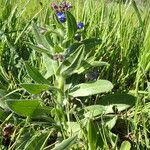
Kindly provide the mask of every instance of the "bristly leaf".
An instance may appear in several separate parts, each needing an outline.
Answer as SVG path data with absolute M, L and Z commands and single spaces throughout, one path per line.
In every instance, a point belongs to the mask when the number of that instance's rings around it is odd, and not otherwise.
M 40 53 L 48 54 L 46 55 L 50 57 L 48 58 L 52 58 L 52 55 L 49 50 L 45 48 L 41 45 L 37 45 L 37 46 L 30 43 L 27 43 L 28 46 L 32 49 Z
M 30 117 L 36 118 L 39 117 L 37 118 L 42 117 L 47 115 L 45 114 L 50 114 L 51 110 L 52 109 L 47 108 L 46 106 L 42 106 L 41 103 L 41 101 L 37 100 L 21 100 L 11 99 L 9 100 L 10 99 L 6 100 L 6 103 L 10 109 L 11 110 L 18 114 L 19 115 L 27 117 L 27 116 Z
M 90 68 L 103 66 L 107 66 L 110 65 L 106 62 L 101 61 L 89 60 L 90 59 L 82 61 L 81 67 L 77 70 L 75 71 L 79 74 L 80 74 L 90 69 Z
M 136 97 L 133 96 L 129 94 L 123 93 L 113 93 L 115 94 L 110 94 L 102 97 L 101 100 L 102 101 L 97 101 L 97 104 L 105 106 L 107 106 L 107 111 L 105 112 L 113 113 L 113 109 L 112 108 L 118 109 L 116 110 L 119 111 L 119 112 L 129 108 L 130 107 L 134 106 L 136 102 Z
M 45 48 L 49 50 L 51 53 L 52 51 L 51 46 L 49 42 L 47 41 L 45 36 L 41 34 L 40 33 L 38 28 L 36 24 L 34 22 L 32 25 L 33 28 L 33 32 L 37 41 L 37 43 L 41 45 Z
M 90 105 L 92 106 L 88 106 L 84 108 L 85 112 L 84 115 L 86 118 L 90 117 L 91 118 L 92 117 L 93 118 L 101 115 L 105 113 L 106 109 L 105 106 L 99 105 Z
M 53 90 L 54 91 L 63 92 L 61 90 L 53 86 L 49 86 L 48 84 L 29 84 L 23 83 L 25 84 L 20 84 L 20 86 L 21 86 L 29 92 L 29 93 L 34 94 L 39 94 L 44 91 Z
M 49 90 L 49 85 L 45 84 L 20 84 L 20 86 L 21 86 L 25 89 L 30 93 L 33 94 L 40 94 L 41 92 Z
M 66 12 L 67 18 L 67 35 L 68 39 L 74 38 L 73 37 L 75 34 L 77 30 L 77 25 L 76 20 L 72 14 L 68 11 Z
M 29 76 L 36 82 L 40 84 L 49 84 L 49 81 L 45 79 L 37 69 L 32 66 L 31 66 L 26 62 L 25 61 L 25 65 Z
M 74 58 L 74 59 L 69 66 L 64 68 L 63 70 L 62 68 L 62 75 L 64 76 L 68 76 L 74 73 L 75 70 L 79 68 L 81 63 L 84 58 L 84 54 L 85 50 L 84 52 L 84 46 L 80 46 L 77 50 L 77 53 L 75 53 Z
M 77 136 L 73 136 L 75 137 L 71 137 L 62 141 L 62 142 L 53 149 L 51 150 L 68 150 L 74 143 L 75 145 L 76 139 L 77 141 Z
M 101 44 L 102 40 L 97 38 L 90 38 L 88 39 L 82 40 L 81 43 L 83 43 L 85 45 L 85 49 L 88 51 L 95 47 L 96 47 L 96 46 Z
M 70 92 L 69 95 L 73 96 L 74 97 L 81 97 L 93 95 L 101 93 L 103 93 L 111 91 L 113 87 L 112 83 L 106 80 L 98 80 L 94 82 L 83 83 L 79 84 L 74 87 L 73 88 Z

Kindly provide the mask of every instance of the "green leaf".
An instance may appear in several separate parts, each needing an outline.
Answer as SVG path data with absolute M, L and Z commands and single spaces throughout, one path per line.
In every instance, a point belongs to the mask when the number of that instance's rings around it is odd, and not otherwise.
M 116 93 L 114 94 L 110 94 L 106 96 L 103 96 L 101 100 L 96 102 L 98 103 L 96 104 L 99 104 L 105 106 L 106 106 L 107 111 L 105 112 L 108 113 L 112 113 L 114 112 L 113 107 L 116 107 L 117 111 L 122 111 L 134 105 L 136 101 L 136 97 L 133 96 L 125 93 Z
M 68 128 L 68 132 L 74 135 L 76 134 L 80 134 L 78 132 L 81 130 L 80 125 L 78 122 L 73 122 L 69 121 L 68 123 L 67 121 Z
M 77 30 L 77 25 L 76 20 L 72 14 L 68 11 L 66 12 L 67 18 L 67 35 L 68 39 L 69 39 L 73 38 Z
M 49 85 L 45 84 L 20 84 L 20 86 L 21 86 L 29 92 L 29 93 L 34 94 L 40 94 L 41 92 L 49 90 L 50 86 L 49 88 Z
M 38 43 L 39 44 L 43 46 L 43 47 L 47 49 L 51 52 L 52 52 L 51 46 L 49 42 L 47 41 L 45 36 L 41 34 L 40 33 L 38 28 L 36 24 L 34 23 L 33 24 L 32 22 L 33 32 Z
M 2 121 L 3 122 L 6 118 L 8 116 L 2 108 L 0 108 L 0 121 Z
M 7 91 L 2 89 L 0 89 L 0 108 L 1 106 L 4 110 L 6 107 L 5 102 L 3 98 L 7 93 Z
M 58 67 L 57 61 L 55 61 L 51 59 L 45 54 L 43 54 L 43 62 L 46 69 L 46 74 L 43 76 L 47 79 L 53 75 L 54 74 L 55 74 Z
M 58 44 L 54 46 L 54 49 L 56 53 L 59 53 L 64 51 L 64 48 L 60 46 Z
M 68 54 L 66 54 L 70 56 L 71 52 L 72 53 L 84 43 L 74 43 L 71 45 L 70 46 L 68 49 Z
M 97 133 L 94 123 L 92 119 L 89 119 L 87 127 L 88 129 L 87 128 L 88 134 L 88 140 L 89 150 L 96 150 L 97 137 Z
M 46 132 L 47 133 L 42 133 L 38 132 L 34 134 L 31 139 L 29 139 L 24 148 L 24 150 L 32 150 L 39 149 L 40 150 L 43 145 L 44 142 L 47 142 L 44 140 L 47 140 L 48 133 Z
M 78 51 L 76 55 L 75 54 L 74 59 L 71 64 L 67 67 L 64 68 L 66 69 L 62 69 L 61 72 L 63 76 L 68 76 L 74 73 L 74 71 L 80 66 L 82 59 L 83 61 L 84 55 L 84 47 L 82 46 L 77 49 Z
M 92 118 L 90 117 L 96 117 L 100 115 L 104 114 L 105 110 L 105 106 L 99 105 L 90 105 L 92 106 L 88 106 L 84 108 L 86 112 L 84 115 L 84 116 L 88 118 L 88 117 Z
M 37 46 L 30 43 L 27 43 L 28 46 L 32 49 L 40 53 L 48 54 L 46 55 L 50 57 L 48 58 L 51 59 L 53 57 L 50 51 L 42 46 L 43 45 L 37 45 Z
M 106 122 L 106 126 L 109 127 L 107 128 L 111 130 L 115 125 L 117 121 L 118 117 L 116 116 L 114 117 L 110 120 Z
M 72 145 L 76 143 L 77 137 L 78 136 L 73 136 L 75 137 L 71 137 L 62 141 L 61 143 L 51 150 L 68 150 Z
M 24 148 L 26 144 L 30 139 L 32 137 L 31 132 L 32 134 L 36 133 L 31 131 L 30 132 L 26 131 L 26 132 L 22 134 L 18 140 L 16 141 L 15 145 L 15 149 L 18 150 L 24 149 Z
M 16 90 L 9 92 L 6 90 L 0 89 L 0 107 L 4 109 L 7 109 L 6 103 L 5 102 L 6 98 L 12 99 L 16 99 L 20 98 L 20 95 L 16 93 L 13 92 L 16 91 Z
M 42 106 L 41 103 L 41 101 L 37 100 L 15 100 L 9 99 L 11 100 L 6 100 L 6 103 L 10 109 L 19 115 L 27 117 L 27 116 L 31 117 L 35 117 L 35 118 L 39 117 L 46 116 L 46 114 L 50 114 L 50 111 L 52 111 L 45 106 Z
M 68 133 L 72 135 L 73 136 L 78 135 L 76 136 L 80 139 L 83 138 L 83 133 L 85 130 L 86 125 L 87 127 L 87 122 L 89 118 L 88 119 L 86 118 L 82 119 L 81 120 L 77 122 L 73 122 L 71 121 L 67 122 L 68 130 L 67 128 Z
M 128 141 L 124 141 L 121 145 L 120 150 L 130 150 L 131 148 L 131 143 Z
M 38 83 L 47 84 L 49 85 L 49 81 L 45 79 L 37 69 L 32 66 L 31 66 L 26 62 L 25 64 L 28 74 L 32 79 Z
M 85 47 L 85 52 L 87 53 L 98 45 L 101 44 L 101 40 L 96 38 L 92 38 L 83 40 L 82 41 L 77 43 L 73 43 L 68 49 L 69 49 L 69 51 L 68 55 L 71 55 L 69 54 L 73 52 L 82 45 L 86 46 Z
M 66 58 L 63 63 L 64 66 L 69 66 L 74 60 L 79 51 L 83 45 L 81 45 L 79 46 L 72 51 L 70 50 L 68 50 L 68 52 L 65 57 L 66 57 Z
M 85 50 L 88 51 L 95 47 L 96 47 L 96 46 L 101 44 L 102 40 L 97 38 L 89 38 L 91 39 L 86 39 L 81 41 L 81 43 L 85 45 Z
M 21 135 L 21 137 L 16 141 L 15 150 L 22 150 L 20 149 L 27 150 L 34 150 L 36 149 L 41 150 L 42 146 L 43 148 L 43 143 L 45 146 L 44 142 L 45 143 L 50 135 L 48 132 L 43 132 L 43 133 L 39 131 L 35 132 L 33 132 L 31 133 L 27 132 Z
M 101 61 L 97 61 L 91 60 L 93 61 L 84 60 L 83 62 L 82 60 L 81 67 L 76 71 L 78 74 L 82 73 L 87 70 L 93 67 L 97 67 L 110 65 L 106 62 Z
M 84 83 L 74 86 L 74 88 L 70 91 L 69 95 L 73 96 L 74 97 L 80 97 L 93 95 L 101 93 L 109 92 L 113 87 L 112 83 L 106 80 L 99 80 L 92 82 Z

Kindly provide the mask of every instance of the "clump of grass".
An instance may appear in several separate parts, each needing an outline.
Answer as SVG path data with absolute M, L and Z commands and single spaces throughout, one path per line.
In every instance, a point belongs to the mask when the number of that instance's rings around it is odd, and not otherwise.
M 0 40 L 0 55 L 1 59 L 0 74 L 0 105 L 1 127 L 2 135 L 0 139 L 0 145 L 8 145 L 10 150 L 15 147 L 22 149 L 37 145 L 36 141 L 40 142 L 41 149 L 45 149 L 52 148 L 58 142 L 62 142 L 60 146 L 67 144 L 74 145 L 74 149 L 118 149 L 126 146 L 130 149 L 149 149 L 149 101 L 150 63 L 150 43 L 149 39 L 150 29 L 150 21 L 149 14 L 150 10 L 148 0 L 145 7 L 138 5 L 135 0 L 128 1 L 124 3 L 120 2 L 108 2 L 104 0 L 98 1 L 88 0 L 84 0 L 71 1 L 73 5 L 72 13 L 75 17 L 77 22 L 83 21 L 85 30 L 82 34 L 81 40 L 87 39 L 92 37 L 93 42 L 100 38 L 101 43 L 95 47 L 87 57 L 91 56 L 96 61 L 105 61 L 104 66 L 100 67 L 95 66 L 92 70 L 88 69 L 86 73 L 72 75 L 71 77 L 63 78 L 59 72 L 64 58 L 56 53 L 53 58 L 61 61 L 52 68 L 56 69 L 60 64 L 60 67 L 55 75 L 50 76 L 52 69 L 50 66 L 55 65 L 47 57 L 36 52 L 34 48 L 43 51 L 42 47 L 34 47 L 34 45 L 40 41 L 35 38 L 31 31 L 33 27 L 32 21 L 36 24 L 34 31 L 39 30 L 39 26 L 45 32 L 42 36 L 42 40 L 46 38 L 51 44 L 52 40 L 61 41 L 57 46 L 57 51 L 65 51 L 74 39 L 65 44 L 61 40 L 67 36 L 62 36 L 62 31 L 58 29 L 59 38 L 55 35 L 51 34 L 52 38 L 48 36 L 49 32 L 56 29 L 55 22 L 53 18 L 53 13 L 49 7 L 51 2 L 42 0 L 38 4 L 36 0 L 22 1 L 6 1 L 0 0 L 1 13 L 0 20 L 1 27 L 0 32 L 2 36 Z M 77 85 L 85 87 L 89 85 L 79 84 L 88 81 L 92 71 L 97 71 L 100 75 L 93 80 L 103 79 L 111 81 L 114 85 L 113 92 L 106 94 L 102 94 L 86 97 L 79 97 L 70 98 L 65 90 L 70 88 L 69 83 L 78 88 Z M 31 101 L 31 107 L 34 111 L 34 115 L 40 116 L 44 114 L 41 118 L 29 118 L 30 113 L 26 108 L 20 109 L 24 105 L 28 106 Z M 34 88 L 27 87 L 31 93 L 31 95 L 17 85 L 23 82 L 27 84 L 23 86 L 25 90 L 28 83 L 40 82 L 39 85 L 32 85 Z M 4 130 L 10 121 L 14 128 L 10 136 L 5 137 Z M 92 116 L 88 113 L 91 110 L 97 110 L 98 115 Z M 46 91 L 40 95 L 35 93 L 42 88 Z M 26 119 L 18 116 L 14 112 L 24 114 Z M 57 87 L 53 88 L 45 85 L 47 81 L 52 85 Z M 5 100 L 13 111 L 12 113 L 5 104 Z M 105 107 L 108 107 L 106 115 L 102 113 Z M 30 65 L 26 63 L 26 69 L 22 62 L 29 61 Z M 76 63 L 72 64 L 73 70 L 77 68 Z M 79 134 L 78 138 L 74 136 L 74 132 Z M 13 103 L 6 99 L 15 99 Z M 82 47 L 77 54 L 82 53 Z M 61 103 L 65 96 L 63 107 Z M 18 100 L 24 104 L 18 105 Z M 67 46 L 61 49 L 60 45 Z M 61 29 L 65 29 L 59 23 Z M 35 98 L 42 101 L 34 101 Z M 9 144 L 3 143 L 9 140 Z M 38 80 L 35 81 L 36 76 L 38 76 Z M 45 111 L 49 114 L 45 116 Z M 24 139 L 29 142 L 26 143 Z M 62 90 L 64 93 L 59 92 Z

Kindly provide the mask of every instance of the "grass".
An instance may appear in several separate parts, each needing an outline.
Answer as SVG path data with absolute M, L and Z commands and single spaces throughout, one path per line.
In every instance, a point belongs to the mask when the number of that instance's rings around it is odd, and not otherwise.
M 108 2 L 102 0 L 98 1 L 88 0 L 78 0 L 76 1 L 71 1 L 73 5 L 72 13 L 78 22 L 83 21 L 87 30 L 84 34 L 84 37 L 89 38 L 93 37 L 101 39 L 102 43 L 97 46 L 92 57 L 96 58 L 97 61 L 101 60 L 110 64 L 106 67 L 98 67 L 99 73 L 99 79 L 109 80 L 114 86 L 111 93 L 107 94 L 102 94 L 95 96 L 90 96 L 87 98 L 75 99 L 76 105 L 71 100 L 66 111 L 68 120 L 73 117 L 69 117 L 70 113 L 77 122 L 76 127 L 81 129 L 81 136 L 73 147 L 75 149 L 86 149 L 96 147 L 92 142 L 93 139 L 99 139 L 96 145 L 98 149 L 121 149 L 122 145 L 127 146 L 127 149 L 134 149 L 141 150 L 150 149 L 150 142 L 149 138 L 150 134 L 149 113 L 149 102 L 150 98 L 149 94 L 150 74 L 150 43 L 149 39 L 150 35 L 150 22 L 149 11 L 150 13 L 149 1 L 146 2 L 146 6 L 137 5 L 133 0 L 126 3 Z M 66 126 L 65 121 L 59 127 L 59 123 L 53 126 L 44 120 L 35 120 L 35 121 L 28 117 L 26 119 L 17 117 L 19 116 L 7 110 L 3 101 L 9 99 L 29 99 L 40 98 L 40 95 L 28 94 L 19 87 L 18 84 L 23 83 L 31 83 L 32 81 L 27 72 L 23 61 L 27 61 L 35 67 L 43 74 L 45 73 L 44 59 L 40 54 L 33 50 L 28 45 L 28 43 L 36 44 L 36 39 L 31 31 L 32 29 L 32 22 L 35 21 L 38 26 L 44 27 L 50 27 L 55 22 L 52 19 L 52 11 L 50 8 L 50 0 L 39 0 L 41 1 L 31 0 L 26 1 L 22 0 L 18 1 L 14 0 L 10 1 L 0 0 L 0 33 L 2 38 L 0 40 L 0 56 L 1 60 L 0 71 L 0 101 L 0 114 L 1 118 L 5 114 L 3 119 L 1 119 L 1 130 L 0 145 L 2 150 L 7 148 L 2 145 L 7 145 L 7 140 L 11 141 L 7 149 L 23 148 L 21 136 L 30 142 L 26 144 L 26 148 L 33 148 L 36 144 L 36 140 L 40 142 L 41 149 L 47 149 L 50 145 L 52 149 L 54 143 L 63 141 L 61 138 L 69 140 L 67 142 L 71 145 L 71 141 L 75 141 L 77 137 L 69 138 L 74 135 L 62 129 Z M 136 97 L 136 104 L 129 109 L 122 111 L 118 111 L 119 107 L 114 108 L 113 117 L 109 114 L 105 116 L 101 115 L 96 119 L 91 118 L 84 122 L 83 118 L 79 116 L 78 110 L 75 105 L 79 106 L 82 104 L 83 108 L 92 104 L 98 102 L 102 105 L 99 101 L 108 100 L 106 96 L 110 94 L 123 93 L 124 92 Z M 4 128 L 9 122 L 15 126 L 15 130 L 11 134 L 11 139 L 4 137 Z M 51 101 L 49 100 L 55 101 L 51 92 L 45 92 L 47 98 L 44 98 L 46 105 L 51 106 Z M 129 97 L 125 97 L 123 102 L 122 96 L 118 95 L 116 97 L 108 99 L 113 99 L 114 105 L 116 98 L 120 99 L 121 103 L 126 104 L 126 101 L 130 101 Z M 50 78 L 52 85 L 55 80 L 54 78 Z M 27 131 L 27 130 L 31 130 L 29 136 Z M 1 109 L 5 111 L 1 115 Z M 107 123 L 111 125 L 112 127 L 107 126 Z M 60 122 L 59 118 L 55 119 Z M 41 108 L 37 107 L 37 111 Z M 87 128 L 85 128 L 85 124 L 87 124 Z M 56 133 L 57 130 L 61 132 Z

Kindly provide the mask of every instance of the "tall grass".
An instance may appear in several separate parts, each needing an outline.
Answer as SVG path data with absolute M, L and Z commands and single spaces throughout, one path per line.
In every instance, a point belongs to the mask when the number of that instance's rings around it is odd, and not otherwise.
M 147 60 L 147 64 L 143 59 L 141 62 L 141 56 L 143 52 L 144 45 L 146 44 L 146 40 L 144 40 L 147 36 L 149 20 L 149 16 L 147 12 L 149 12 L 149 7 L 142 8 L 138 6 L 134 3 L 132 1 L 125 4 L 119 3 L 108 3 L 104 1 L 92 1 L 88 0 L 83 2 L 83 8 L 79 8 L 79 4 L 74 6 L 76 6 L 75 9 L 80 10 L 81 15 L 76 16 L 80 16 L 79 20 L 83 20 L 88 26 L 87 37 L 92 35 L 102 39 L 102 43 L 97 50 L 97 55 L 100 57 L 98 58 L 106 61 L 110 63 L 110 67 L 105 71 L 104 70 L 101 74 L 102 79 L 104 77 L 112 81 L 116 86 L 124 88 L 133 89 L 135 88 L 136 80 L 135 75 L 136 77 L 137 70 L 139 70 L 139 64 L 146 63 L 145 65 L 148 65 L 149 60 Z
M 101 39 L 102 43 L 98 46 L 94 57 L 100 60 L 108 62 L 109 66 L 100 68 L 99 79 L 106 79 L 110 81 L 114 84 L 114 91 L 126 91 L 138 96 L 137 105 L 125 114 L 118 114 L 124 119 L 132 122 L 131 129 L 133 134 L 132 139 L 135 143 L 137 149 L 149 149 L 149 103 L 145 103 L 149 101 L 148 92 L 148 87 L 150 80 L 150 19 L 149 15 L 150 11 L 150 4 L 149 0 L 144 7 L 139 5 L 133 0 L 125 2 L 127 3 L 117 2 L 109 2 L 106 0 L 75 0 L 77 1 L 70 0 L 73 5 L 72 13 L 73 13 L 78 22 L 83 21 L 87 32 L 86 33 L 85 38 L 94 37 Z M 35 40 L 31 31 L 31 23 L 33 20 L 40 26 L 49 26 L 54 23 L 51 16 L 52 12 L 50 8 L 50 3 L 53 1 L 45 0 L 11 0 L 13 1 L 0 0 L 0 57 L 1 61 L 0 78 L 0 88 L 4 89 L 3 83 L 7 85 L 5 88 L 9 91 L 18 88 L 18 82 L 29 81 L 24 69 L 22 61 L 26 60 L 30 60 L 32 64 L 38 68 L 41 73 L 43 70 L 43 58 L 30 48 L 28 47 L 27 43 L 30 42 L 34 43 Z M 109 148 L 107 141 L 110 137 L 110 141 L 114 144 L 114 148 L 116 148 L 116 144 L 113 135 L 107 135 L 107 129 L 99 129 L 99 131 L 103 136 L 103 140 L 106 149 Z

